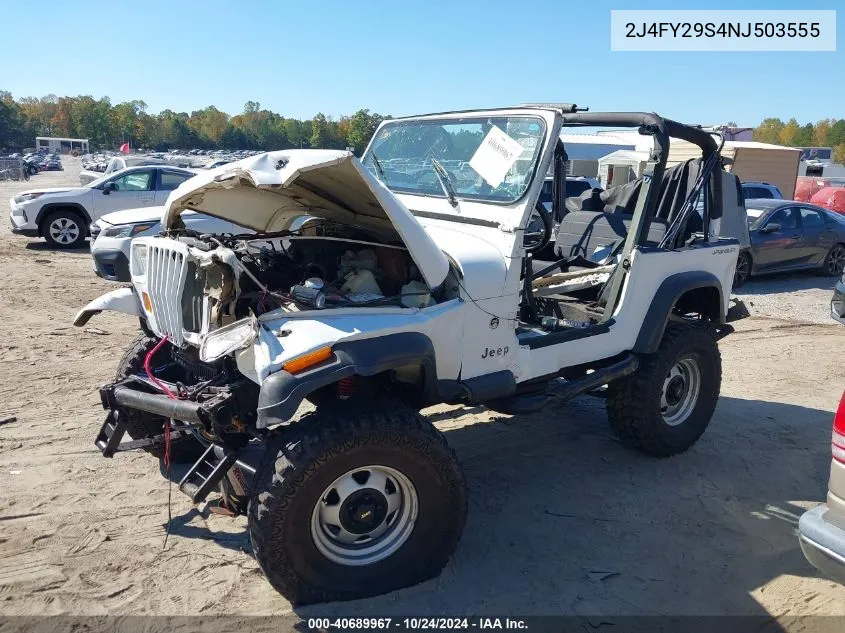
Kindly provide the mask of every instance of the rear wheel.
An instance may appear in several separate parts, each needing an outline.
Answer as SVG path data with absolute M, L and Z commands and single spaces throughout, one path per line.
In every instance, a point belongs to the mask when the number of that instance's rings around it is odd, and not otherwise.
M 87 233 L 84 223 L 79 215 L 72 211 L 56 211 L 49 214 L 42 224 L 42 234 L 48 243 L 57 248 L 78 248 L 84 243 Z
M 750 275 L 751 271 L 752 261 L 749 254 L 745 251 L 741 251 L 738 256 L 733 283 L 733 288 L 739 288 L 746 282 Z
M 612 429 L 623 442 L 645 453 L 656 456 L 667 456 L 683 452 L 692 446 L 706 429 L 712 417 L 719 395 L 721 379 L 721 359 L 713 328 L 706 323 L 669 323 L 657 352 L 641 356 L 639 370 L 632 375 L 614 382 L 608 386 L 607 410 Z
M 460 464 L 440 433 L 417 412 L 392 401 L 366 409 L 357 405 L 321 409 L 306 415 L 288 431 L 270 442 L 263 464 L 255 478 L 249 513 L 249 530 L 255 557 L 272 586 L 294 604 L 363 598 L 419 583 L 440 573 L 460 539 L 467 512 L 466 487 Z
M 827 276 L 840 277 L 845 269 L 845 245 L 841 244 L 835 244 L 828 253 L 824 261 L 823 267 L 823 271 Z
M 120 419 L 124 421 L 129 437 L 134 440 L 149 438 L 162 435 L 166 418 L 134 409 L 119 409 Z M 144 361 L 147 355 L 158 343 L 158 339 L 141 332 L 136 337 L 125 353 L 119 364 L 115 379 L 117 381 L 123 380 L 132 375 L 144 372 Z M 172 441 L 170 454 L 172 462 L 194 464 L 206 448 L 194 437 L 184 437 Z M 153 447 L 145 450 L 159 459 L 164 457 L 164 447 Z M 156 356 L 162 356 L 169 351 L 169 343 L 158 351 Z

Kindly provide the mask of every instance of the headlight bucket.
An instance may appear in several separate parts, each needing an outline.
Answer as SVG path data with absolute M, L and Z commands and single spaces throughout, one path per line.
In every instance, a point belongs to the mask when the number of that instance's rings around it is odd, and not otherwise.
M 202 341 L 199 352 L 200 360 L 204 362 L 211 362 L 234 351 L 245 347 L 253 342 L 257 335 L 257 322 L 254 318 L 249 317 L 220 328 L 206 335 Z
M 137 243 L 133 243 L 131 248 L 130 269 L 132 276 L 142 277 L 146 275 L 147 265 L 147 248 L 145 244 Z

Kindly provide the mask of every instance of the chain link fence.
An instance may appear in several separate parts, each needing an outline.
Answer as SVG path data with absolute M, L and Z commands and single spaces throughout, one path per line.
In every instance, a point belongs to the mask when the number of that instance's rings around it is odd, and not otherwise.
M 30 174 L 28 166 L 20 159 L 0 158 L 0 181 L 13 180 L 29 180 Z

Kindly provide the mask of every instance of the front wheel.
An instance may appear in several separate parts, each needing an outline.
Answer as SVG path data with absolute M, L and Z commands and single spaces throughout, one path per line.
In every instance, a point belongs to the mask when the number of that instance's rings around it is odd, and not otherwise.
M 668 325 L 658 349 L 655 353 L 641 356 L 639 369 L 633 374 L 608 385 L 607 410 L 612 429 L 624 443 L 645 453 L 656 456 L 668 456 L 683 452 L 691 447 L 705 431 L 712 417 L 719 396 L 721 380 L 721 359 L 713 327 L 705 323 L 673 323 Z
M 415 584 L 440 574 L 460 539 L 467 512 L 466 486 L 458 460 L 439 432 L 411 408 L 392 402 L 358 410 L 323 408 L 305 416 L 282 436 L 271 440 L 254 484 L 249 513 L 249 531 L 255 557 L 272 587 L 295 604 L 364 598 Z
M 44 221 L 42 228 L 42 234 L 49 244 L 58 248 L 76 248 L 81 247 L 85 240 L 87 233 L 83 221 L 79 215 L 71 211 L 57 211 L 50 214 Z

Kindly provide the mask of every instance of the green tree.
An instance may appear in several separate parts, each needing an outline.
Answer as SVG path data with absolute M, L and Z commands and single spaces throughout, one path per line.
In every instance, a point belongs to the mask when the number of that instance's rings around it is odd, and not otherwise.
M 779 143 L 788 146 L 797 146 L 797 140 L 801 130 L 800 126 L 795 118 L 791 118 L 783 127 L 780 131 L 779 135 Z
M 814 137 L 815 127 L 812 123 L 808 123 L 802 126 L 796 137 L 796 146 L 801 147 L 809 147 L 814 145 Z
M 311 134 L 309 142 L 310 147 L 315 148 L 327 148 L 330 136 L 328 126 L 328 121 L 324 114 L 319 113 L 311 120 Z
M 829 146 L 829 141 L 828 136 L 832 126 L 835 121 L 831 119 L 817 121 L 814 132 L 814 141 L 813 145 L 821 147 L 825 147 Z
M 369 109 L 361 109 L 351 116 L 349 130 L 347 137 L 347 142 L 349 146 L 353 147 L 355 152 L 360 154 L 365 149 L 372 137 L 376 129 L 382 121 L 384 117 L 378 114 L 370 114 Z
M 831 127 L 827 137 L 828 145 L 832 147 L 836 147 L 842 144 L 845 144 L 845 119 L 838 119 Z
M 759 126 L 754 129 L 753 138 L 756 141 L 778 144 L 781 143 L 781 133 L 784 128 L 784 123 L 778 118 L 765 118 Z

